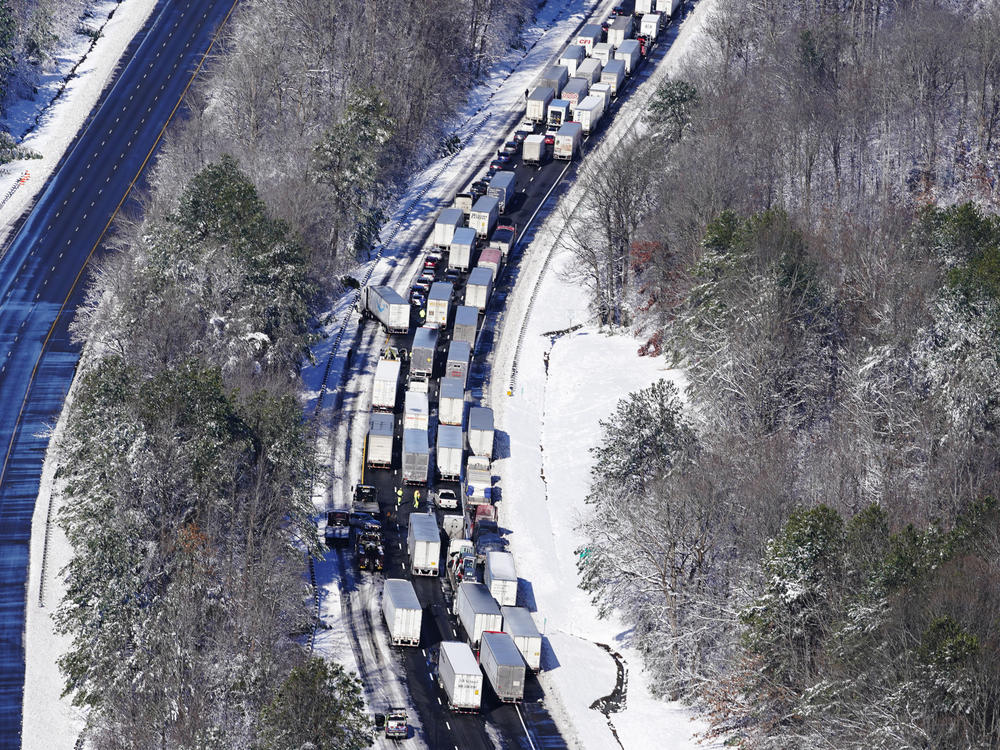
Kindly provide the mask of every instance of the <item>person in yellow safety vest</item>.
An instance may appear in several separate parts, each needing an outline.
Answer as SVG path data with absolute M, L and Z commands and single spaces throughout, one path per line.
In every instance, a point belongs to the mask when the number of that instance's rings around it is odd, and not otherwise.
M 396 489 L 396 507 L 398 511 L 401 501 L 402 501 L 403 491 L 401 487 Z
M 426 312 L 425 311 L 422 307 L 419 311 L 419 316 L 421 320 L 424 320 L 426 316 Z
M 420 492 L 416 489 L 415 488 L 413 498 L 414 496 L 414 509 L 415 509 L 419 508 Z

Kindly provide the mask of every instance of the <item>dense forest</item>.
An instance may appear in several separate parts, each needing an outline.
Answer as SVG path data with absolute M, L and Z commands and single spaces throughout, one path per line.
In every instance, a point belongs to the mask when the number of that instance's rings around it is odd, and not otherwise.
M 641 332 L 644 353 L 666 355 L 686 371 L 690 384 L 683 394 L 664 382 L 627 397 L 606 422 L 594 469 L 584 583 L 601 607 L 624 615 L 664 694 L 698 703 L 712 719 L 712 733 L 747 748 L 992 748 L 1000 745 L 1000 440 L 1000 221 L 995 214 L 1000 194 L 1000 7 L 996 3 L 864 0 L 836 2 L 717 0 L 699 56 L 657 92 L 649 107 L 646 132 L 622 147 L 621 162 L 657 160 L 623 191 L 603 189 L 588 198 L 600 231 L 573 245 L 579 275 L 592 291 L 598 320 Z M 615 160 L 599 186 L 625 170 Z
M 335 274 L 364 254 L 385 205 L 407 173 L 432 155 L 444 122 L 470 83 L 502 51 L 515 43 L 529 3 L 458 0 L 434 6 L 386 1 L 260 0 L 243 4 L 208 75 L 189 96 L 189 117 L 172 130 L 154 172 L 141 217 L 119 223 L 114 250 L 98 262 L 74 329 L 86 346 L 59 450 L 65 501 L 60 520 L 74 549 L 57 623 L 73 642 L 61 661 L 68 695 L 86 709 L 88 746 L 98 748 L 355 748 L 369 745 L 370 731 L 356 678 L 308 653 L 309 634 L 316 625 L 306 569 L 309 555 L 319 553 L 311 499 L 320 481 L 311 426 L 303 421 L 299 372 L 315 340 L 317 316 L 339 290 Z M 402 41 L 394 56 L 383 54 L 386 38 Z

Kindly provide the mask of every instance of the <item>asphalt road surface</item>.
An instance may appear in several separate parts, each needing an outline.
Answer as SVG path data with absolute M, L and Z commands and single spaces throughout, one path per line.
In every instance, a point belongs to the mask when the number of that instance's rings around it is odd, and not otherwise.
M 86 264 L 99 249 L 108 227 L 153 155 L 166 124 L 180 106 L 182 98 L 222 24 L 235 5 L 235 0 L 161 0 L 144 28 L 130 46 L 119 72 L 84 130 L 74 142 L 0 259 L 0 449 L 4 458 L 0 472 L 0 750 L 20 748 L 24 673 L 23 629 L 26 597 L 40 594 L 26 589 L 31 523 L 48 436 L 47 431 L 56 421 L 73 378 L 80 351 L 68 336 L 68 326 L 84 293 Z M 57 603 L 47 596 L 44 605 L 53 609 Z

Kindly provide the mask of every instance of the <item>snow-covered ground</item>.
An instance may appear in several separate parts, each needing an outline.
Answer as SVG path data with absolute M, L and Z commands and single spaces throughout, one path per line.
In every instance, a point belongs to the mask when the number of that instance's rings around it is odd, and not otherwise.
M 586 541 L 577 529 L 588 512 L 585 502 L 593 460 L 589 452 L 600 440 L 599 420 L 606 418 L 623 396 L 664 377 L 684 389 L 684 373 L 666 368 L 663 358 L 638 357 L 637 350 L 642 342 L 625 335 L 607 335 L 594 327 L 583 289 L 568 280 L 563 269 L 571 257 L 558 246 L 562 220 L 582 198 L 583 185 L 576 184 L 563 199 L 563 211 L 550 213 L 524 258 L 518 284 L 509 300 L 494 360 L 488 396 L 498 425 L 496 473 L 501 477 L 500 524 L 508 530 L 521 584 L 520 596 L 532 610 L 549 643 L 543 654 L 542 680 L 550 707 L 566 738 L 577 747 L 603 749 L 619 745 L 628 750 L 657 747 L 678 749 L 700 747 L 697 734 L 706 727 L 683 706 L 654 699 L 639 653 L 631 646 L 629 629 L 615 616 L 601 620 L 587 594 L 580 589 L 576 552 Z M 695 47 L 713 0 L 703 0 L 684 23 L 664 62 L 617 116 L 600 149 L 586 157 L 593 162 L 627 132 L 635 132 L 643 102 L 664 75 L 675 72 L 686 54 Z M 625 704 L 606 716 L 590 706 L 613 692 L 620 680 Z M 518 375 L 511 396 L 507 395 L 515 355 Z M 526 318 L 520 350 L 517 343 Z M 543 357 L 549 353 L 548 372 Z
M 21 145 L 42 158 L 14 161 L 0 168 L 0 196 L 6 195 L 26 170 L 31 176 L 0 208 L 0 243 L 4 240 L 22 212 L 30 206 L 86 120 L 114 72 L 121 57 L 154 8 L 157 0 L 103 0 L 92 5 L 84 25 L 101 34 L 96 43 L 88 36 L 70 32 L 53 55 L 53 64 L 44 76 L 34 100 L 23 100 L 13 103 L 5 115 L 3 124 L 17 139 L 31 129 Z M 71 73 L 73 77 L 64 85 L 64 78 Z

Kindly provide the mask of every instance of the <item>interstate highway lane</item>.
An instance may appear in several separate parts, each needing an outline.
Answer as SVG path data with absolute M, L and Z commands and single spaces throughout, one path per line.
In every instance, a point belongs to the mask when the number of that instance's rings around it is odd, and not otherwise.
M 20 748 L 24 670 L 23 635 L 26 597 L 40 594 L 26 589 L 31 522 L 48 438 L 45 430 L 56 422 L 75 371 L 80 349 L 71 342 L 67 328 L 84 293 L 86 264 L 98 248 L 112 220 L 154 153 L 165 125 L 178 109 L 188 86 L 237 0 L 161 0 L 124 58 L 122 67 L 83 132 L 77 137 L 0 259 L 0 449 L 4 453 L 0 486 L 0 750 Z M 49 598 L 43 604 L 51 609 L 57 604 Z

